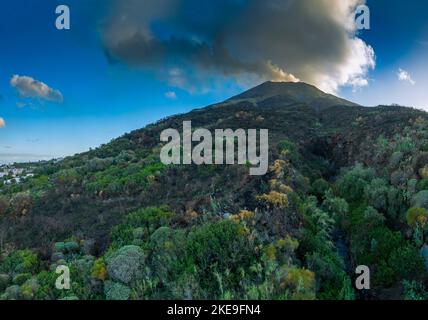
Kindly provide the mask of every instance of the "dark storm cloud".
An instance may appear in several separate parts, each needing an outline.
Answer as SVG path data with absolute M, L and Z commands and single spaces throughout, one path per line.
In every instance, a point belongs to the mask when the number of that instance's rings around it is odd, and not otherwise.
M 151 0 L 147 1 L 129 0 L 117 0 L 113 2 L 112 11 L 103 28 L 103 37 L 106 51 L 111 59 L 121 61 L 133 66 L 145 66 L 158 70 L 167 77 L 171 84 L 184 87 L 193 81 L 188 79 L 203 74 L 219 74 L 241 78 L 253 75 L 260 79 L 290 81 L 302 80 L 315 84 L 328 91 L 334 91 L 341 85 L 350 84 L 355 86 L 368 84 L 365 78 L 368 69 L 374 66 L 374 51 L 355 35 L 353 20 L 355 7 L 364 0 L 220 0 L 216 1 L 200 0 Z

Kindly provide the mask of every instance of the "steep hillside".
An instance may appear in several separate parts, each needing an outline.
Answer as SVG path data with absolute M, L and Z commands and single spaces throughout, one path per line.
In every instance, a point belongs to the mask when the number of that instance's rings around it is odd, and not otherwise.
M 84 299 L 234 298 L 239 299 L 377 299 L 423 297 L 427 277 L 423 257 L 428 254 L 426 242 L 428 212 L 428 113 L 400 106 L 366 108 L 325 93 L 307 84 L 268 82 L 224 102 L 185 114 L 171 117 L 125 135 L 95 150 L 69 157 L 59 162 L 50 161 L 36 164 L 36 176 L 22 183 L 3 186 L 0 195 L 0 292 L 4 290 L 3 298 L 51 299 L 76 297 Z M 191 120 L 193 128 L 221 129 L 254 128 L 269 129 L 269 172 L 264 176 L 249 176 L 248 166 L 190 165 L 163 165 L 159 159 L 161 131 L 167 128 L 181 129 L 184 120 Z M 75 288 L 70 292 L 57 292 L 53 289 L 54 269 L 59 264 L 71 265 Z M 363 294 L 354 290 L 352 284 L 355 267 L 361 264 L 369 265 L 373 273 L 373 290 Z

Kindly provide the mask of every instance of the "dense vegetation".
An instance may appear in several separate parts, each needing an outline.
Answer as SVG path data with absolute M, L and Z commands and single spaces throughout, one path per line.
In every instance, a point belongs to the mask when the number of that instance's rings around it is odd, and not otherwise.
M 351 105 L 321 108 L 318 100 L 317 108 L 279 96 L 254 99 L 253 93 L 249 102 L 245 97 L 167 119 L 119 138 L 97 149 L 62 160 L 30 164 L 36 176 L 17 184 L 3 185 L 0 194 L 0 294 L 2 299 L 378 299 L 428 299 L 428 265 L 428 116 L 425 112 L 395 106 L 389 107 L 365 108 Z M 159 137 L 161 130 L 171 127 L 179 128 L 183 120 L 192 120 L 193 127 L 218 128 L 268 128 L 270 132 L 270 167 L 267 176 L 251 177 L 246 166 L 164 166 L 159 161 Z M 369 265 L 372 277 L 372 290 L 360 291 L 354 289 L 355 269 L 357 265 Z M 71 290 L 55 289 L 57 265 L 68 265 L 71 273 Z

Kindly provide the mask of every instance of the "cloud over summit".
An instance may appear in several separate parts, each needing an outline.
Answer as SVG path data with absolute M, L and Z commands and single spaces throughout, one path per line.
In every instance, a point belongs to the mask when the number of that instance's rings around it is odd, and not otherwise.
M 168 70 L 175 67 L 186 71 L 181 82 L 183 85 L 215 75 L 234 77 L 238 80 L 246 79 L 250 76 L 256 82 L 261 80 L 296 81 L 301 80 L 315 85 L 329 92 L 334 92 L 342 85 L 362 86 L 367 85 L 367 73 L 376 63 L 373 49 L 357 37 L 354 22 L 355 8 L 365 0 L 220 0 L 214 1 L 192 0 L 129 0 L 125 1 L 113 0 L 112 10 L 103 28 L 103 39 L 107 54 L 112 58 L 126 63 L 132 66 L 141 66 L 159 70 L 168 80 Z

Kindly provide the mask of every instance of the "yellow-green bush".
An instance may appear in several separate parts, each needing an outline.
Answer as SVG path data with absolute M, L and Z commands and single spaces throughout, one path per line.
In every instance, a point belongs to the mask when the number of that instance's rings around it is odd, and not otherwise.
M 104 281 L 106 279 L 107 275 L 107 269 L 105 264 L 104 259 L 100 258 L 95 261 L 93 266 L 91 276 L 95 279 Z
M 408 225 L 412 227 L 416 227 L 418 225 L 422 227 L 424 227 L 428 219 L 428 213 L 426 209 L 422 208 L 417 208 L 413 207 L 408 210 L 407 213 L 406 217 Z

